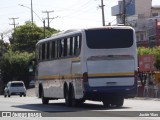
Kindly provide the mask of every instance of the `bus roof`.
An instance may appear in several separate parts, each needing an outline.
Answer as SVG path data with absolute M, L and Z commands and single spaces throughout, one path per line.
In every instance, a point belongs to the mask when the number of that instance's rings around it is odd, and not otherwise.
M 81 33 L 83 31 L 87 30 L 102 29 L 134 29 L 132 27 L 128 26 L 117 25 L 115 26 L 110 26 L 96 27 L 87 28 L 75 29 L 71 29 L 64 31 L 54 34 L 49 38 L 44 39 L 40 40 L 37 44 L 52 40 L 60 37 L 64 37 L 70 35 Z

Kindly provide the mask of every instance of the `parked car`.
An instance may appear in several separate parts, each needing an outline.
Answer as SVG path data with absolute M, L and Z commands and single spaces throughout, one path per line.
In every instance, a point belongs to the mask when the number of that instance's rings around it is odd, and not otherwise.
M 35 80 L 31 80 L 29 83 L 29 86 L 30 88 L 35 87 Z
M 24 98 L 26 95 L 26 88 L 23 81 L 11 81 L 9 82 L 8 82 L 4 90 L 4 97 L 8 97 L 6 96 L 10 97 L 12 95 L 20 95 L 21 98 L 23 94 Z

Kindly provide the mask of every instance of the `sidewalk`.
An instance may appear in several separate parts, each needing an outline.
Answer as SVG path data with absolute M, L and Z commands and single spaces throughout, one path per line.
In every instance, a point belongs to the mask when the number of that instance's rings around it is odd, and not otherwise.
M 160 98 L 156 98 L 146 97 L 137 97 L 133 98 L 129 98 L 131 99 L 135 100 L 133 99 L 138 100 L 149 100 L 156 101 L 160 101 Z

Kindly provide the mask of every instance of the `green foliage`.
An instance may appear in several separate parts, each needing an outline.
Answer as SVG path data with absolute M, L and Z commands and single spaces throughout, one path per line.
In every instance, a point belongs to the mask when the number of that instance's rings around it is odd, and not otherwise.
M 29 83 L 27 83 L 28 81 L 26 80 L 29 80 L 29 77 L 28 64 L 30 60 L 30 59 L 34 57 L 34 54 L 33 53 L 21 52 L 23 53 L 18 52 L 14 52 L 11 50 L 10 50 L 6 53 L 5 53 L 1 59 L 0 63 L 1 73 L 2 79 L 4 84 L 5 84 L 9 81 L 16 80 L 22 80 L 27 84 Z
M 23 80 L 27 86 L 31 77 L 33 77 L 33 74 L 29 73 L 29 62 L 34 56 L 35 46 L 38 41 L 44 38 L 44 28 L 39 27 L 35 24 L 30 23 L 29 21 L 24 24 L 26 25 L 18 26 L 16 27 L 12 36 L 10 39 L 10 48 L 2 57 L 0 61 L 1 76 L 4 84 L 5 84 L 9 81 L 16 80 Z M 49 37 L 55 33 L 59 32 L 58 31 L 54 29 L 50 28 L 45 28 L 45 37 Z M 8 48 L 8 45 L 7 45 L 0 41 L 0 45 Z
M 138 55 L 146 55 L 150 54 L 154 55 L 155 59 L 156 59 L 155 64 L 155 66 L 159 71 L 160 67 L 160 45 L 159 47 L 151 48 L 139 47 L 138 50 Z
M 39 27 L 35 24 L 31 25 L 33 24 L 30 22 L 26 22 L 25 25 L 19 26 L 16 27 L 14 33 L 12 34 L 12 38 L 10 38 L 11 46 L 12 50 L 15 51 L 21 51 L 25 52 L 23 51 L 31 52 L 35 51 L 35 46 L 38 41 L 44 38 L 44 28 L 41 28 Z M 59 31 L 57 31 L 57 30 L 49 28 L 50 29 L 46 29 L 45 32 L 46 37 L 49 37 L 53 34 Z
M 0 40 L 0 57 L 6 52 L 9 47 L 9 44 L 4 42 L 3 40 Z

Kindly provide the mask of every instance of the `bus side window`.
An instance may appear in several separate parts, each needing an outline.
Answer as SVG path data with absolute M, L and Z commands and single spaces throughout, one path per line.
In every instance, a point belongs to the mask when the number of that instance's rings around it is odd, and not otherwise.
M 74 54 L 76 57 L 77 54 L 78 42 L 77 36 L 75 36 L 74 39 Z
M 35 53 L 36 57 L 36 60 L 39 61 L 40 60 L 39 57 L 40 59 L 39 52 L 39 44 L 36 48 L 36 55 Z
M 46 53 L 46 57 L 48 61 L 50 58 L 50 42 L 47 42 L 47 46 L 46 50 L 47 48 Z
M 58 58 L 58 43 L 57 42 L 59 41 L 55 41 L 55 58 Z
M 40 43 L 37 47 L 37 59 L 39 62 L 42 58 L 41 55 L 42 57 L 41 52 L 41 48 L 42 50 L 41 45 Z
M 71 37 L 70 40 L 70 45 L 69 49 L 70 47 L 69 54 L 71 57 L 73 54 L 73 37 Z
M 61 40 L 57 40 L 57 58 L 61 58 L 62 56 L 62 45 Z
M 63 56 L 66 57 L 67 55 L 67 50 L 68 50 L 67 46 L 68 48 L 67 43 L 67 38 L 65 38 L 64 41 L 64 46 L 63 44 L 64 50 L 63 48 L 64 52 L 63 50 Z
M 56 49 L 56 53 L 55 51 L 56 55 L 56 58 L 59 58 L 59 42 L 58 39 L 55 43 L 56 47 L 55 45 Z
M 75 37 L 73 37 L 72 46 L 72 56 L 76 55 L 74 54 L 75 52 Z
M 70 38 L 67 38 L 67 56 L 70 56 Z
M 55 43 L 55 41 L 52 41 L 51 53 L 51 57 L 53 60 L 56 56 Z
M 59 57 L 62 58 L 63 57 L 63 53 L 64 49 L 63 51 L 64 47 L 64 39 L 63 39 L 59 41 Z
M 45 43 L 43 43 L 42 46 L 42 61 L 45 60 Z
M 81 36 L 79 36 L 81 35 L 77 36 L 77 43 L 78 45 L 77 46 L 76 55 L 79 55 L 81 50 Z

